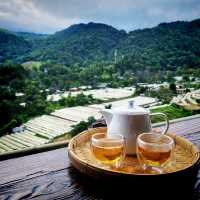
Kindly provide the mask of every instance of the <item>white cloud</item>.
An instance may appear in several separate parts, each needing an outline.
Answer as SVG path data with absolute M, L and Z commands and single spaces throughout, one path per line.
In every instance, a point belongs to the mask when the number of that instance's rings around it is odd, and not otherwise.
M 31 31 L 38 32 L 53 32 L 68 26 L 78 21 L 78 19 L 74 18 L 61 18 L 53 15 L 35 6 L 35 5 L 32 1 L 26 0 L 9 0 L 9 2 L 0 1 L 0 25 L 2 24 L 6 24 L 7 22 L 8 26 L 13 23 L 14 29 L 15 29 Z
M 74 23 L 86 23 L 91 21 L 109 24 L 120 29 L 133 30 L 133 29 L 156 26 L 159 23 L 180 20 L 191 20 L 200 17 L 200 0 L 131 0 L 0 0 L 0 27 L 12 30 L 39 32 L 54 32 L 65 28 Z

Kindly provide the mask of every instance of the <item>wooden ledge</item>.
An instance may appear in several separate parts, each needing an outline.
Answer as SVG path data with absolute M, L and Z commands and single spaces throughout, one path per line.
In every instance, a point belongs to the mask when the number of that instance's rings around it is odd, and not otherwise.
M 169 123 L 172 124 L 179 122 L 190 120 L 198 118 L 200 118 L 200 114 L 195 114 L 197 115 L 187 116 L 189 117 L 184 117 L 176 119 L 170 120 Z M 151 126 L 153 127 L 157 127 L 165 125 L 165 122 L 157 122 L 159 123 L 155 123 Z
M 0 161 L 3 160 L 14 158 L 22 156 L 24 156 L 37 153 L 43 152 L 59 148 L 66 147 L 68 146 L 69 140 L 64 140 L 66 141 L 62 141 L 51 143 L 38 146 L 30 147 L 19 150 L 12 151 L 1 154 L 0 155 Z

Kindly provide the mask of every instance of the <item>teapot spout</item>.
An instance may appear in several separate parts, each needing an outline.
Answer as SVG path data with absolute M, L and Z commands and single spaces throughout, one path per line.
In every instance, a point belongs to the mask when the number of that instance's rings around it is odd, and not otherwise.
M 110 109 L 103 109 L 99 111 L 103 116 L 106 122 L 108 128 L 109 124 L 110 125 L 112 118 L 113 115 Z

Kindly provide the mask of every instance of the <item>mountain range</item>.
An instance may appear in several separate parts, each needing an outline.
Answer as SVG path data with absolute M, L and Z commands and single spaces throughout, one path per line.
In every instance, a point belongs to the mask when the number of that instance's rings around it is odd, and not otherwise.
M 159 68 L 174 69 L 178 67 L 200 67 L 200 18 L 189 22 L 183 21 L 179 21 L 168 23 L 162 23 L 155 27 L 131 31 L 127 32 L 123 30 L 119 30 L 109 25 L 91 22 L 87 24 L 76 24 L 50 35 L 14 32 L 2 29 L 0 29 L 0 63 L 9 60 L 18 63 L 29 61 L 49 61 L 56 63 L 68 65 L 72 65 L 76 63 L 83 65 L 96 62 L 109 63 L 115 63 L 138 69 L 142 67 L 148 68 L 148 67 L 157 69 Z

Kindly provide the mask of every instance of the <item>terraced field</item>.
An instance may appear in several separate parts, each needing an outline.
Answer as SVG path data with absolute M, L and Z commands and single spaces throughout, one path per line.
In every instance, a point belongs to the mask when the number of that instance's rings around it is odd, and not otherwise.
M 71 125 L 75 124 L 75 122 L 74 122 L 49 115 L 43 115 L 43 116 L 35 118 L 29 121 L 25 124 L 23 125 L 24 131 L 4 136 L 0 138 L 0 154 L 13 151 L 25 149 L 23 148 L 30 148 L 42 145 L 51 142 L 54 137 L 61 135 L 71 130 Z
M 187 110 L 200 110 L 200 90 L 196 90 L 196 91 L 186 93 L 184 96 L 179 95 L 178 97 L 174 97 L 172 101 L 174 103 L 186 109 Z
M 1 137 L 0 138 L 0 154 L 4 154 L 8 152 L 8 153 L 14 151 L 22 150 L 26 148 L 32 148 L 40 146 L 44 144 L 51 143 L 53 139 L 64 134 L 68 132 L 72 129 L 72 125 L 74 125 L 81 121 L 86 121 L 91 115 L 97 119 L 101 118 L 101 114 L 98 111 L 106 105 L 111 103 L 103 104 L 85 106 L 80 106 L 61 109 L 54 112 L 49 115 L 44 115 L 32 119 L 23 125 L 23 132 L 15 133 Z M 147 97 L 136 97 L 134 98 L 126 99 L 113 102 L 112 101 L 113 107 L 129 105 L 127 101 L 134 100 L 136 105 L 144 105 L 151 104 L 155 103 L 155 99 Z

